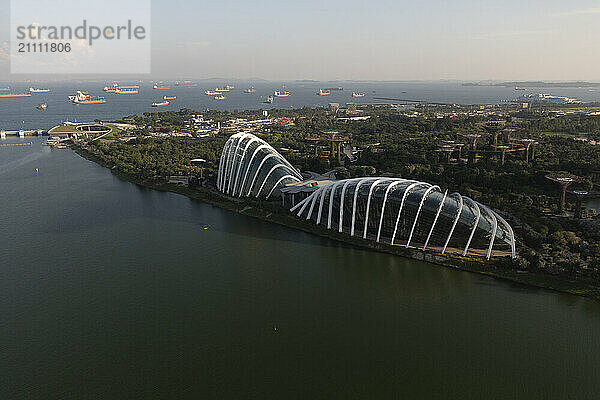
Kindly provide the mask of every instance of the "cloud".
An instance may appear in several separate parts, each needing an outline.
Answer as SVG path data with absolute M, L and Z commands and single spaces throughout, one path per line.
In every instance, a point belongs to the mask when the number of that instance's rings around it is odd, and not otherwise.
M 211 43 L 207 41 L 185 41 L 178 47 L 183 47 L 193 49 L 210 47 Z
M 544 35 L 550 34 L 554 31 L 548 30 L 531 30 L 529 31 L 509 31 L 486 33 L 481 33 L 474 36 L 474 39 L 483 40 L 496 40 L 503 39 L 520 38 L 529 36 Z
M 563 17 L 580 16 L 596 14 L 600 14 L 600 8 L 596 7 L 597 8 L 582 8 L 569 10 L 567 11 L 559 12 L 551 14 L 554 17 Z
M 6 61 L 10 60 L 10 54 L 9 45 L 8 41 L 3 41 L 5 42 L 0 43 L 0 60 Z

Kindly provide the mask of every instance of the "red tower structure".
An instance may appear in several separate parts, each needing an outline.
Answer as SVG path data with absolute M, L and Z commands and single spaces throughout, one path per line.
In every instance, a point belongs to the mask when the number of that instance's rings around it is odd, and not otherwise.
M 559 191 L 559 201 L 558 205 L 560 214 L 564 213 L 565 209 L 565 205 L 566 191 L 568 187 L 575 183 L 580 182 L 581 179 L 577 176 L 565 173 L 558 173 L 554 174 L 550 174 L 546 175 L 547 179 L 553 182 L 558 185 Z

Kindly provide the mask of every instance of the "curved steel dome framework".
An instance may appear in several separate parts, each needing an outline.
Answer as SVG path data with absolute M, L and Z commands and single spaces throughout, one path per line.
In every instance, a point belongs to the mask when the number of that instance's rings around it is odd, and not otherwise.
M 482 255 L 489 259 L 494 251 L 498 254 L 516 256 L 515 239 L 512 228 L 502 217 L 487 207 L 469 198 L 456 193 L 449 194 L 438 186 L 412 180 L 382 177 L 341 180 L 319 189 L 293 207 L 291 211 L 328 228 L 378 242 L 426 249 L 437 249 L 443 253 L 447 252 Z
M 252 196 L 266 200 L 280 192 L 275 190 L 293 182 L 299 182 L 303 179 L 299 171 L 295 168 L 271 146 L 260 138 L 248 133 L 239 133 L 231 136 L 225 144 L 221 155 L 217 180 L 217 187 L 221 192 L 238 197 L 247 197 Z
M 500 215 L 474 200 L 456 193 L 449 194 L 438 186 L 413 180 L 384 177 L 371 177 L 336 181 L 318 189 L 294 206 L 291 211 L 330 229 L 382 243 L 446 252 L 485 256 L 488 260 L 493 254 L 516 256 L 515 236 L 511 227 Z M 254 197 L 266 200 L 280 194 L 280 189 L 286 185 L 303 179 L 299 171 L 265 141 L 249 133 L 239 133 L 230 137 L 224 147 L 221 155 L 217 180 L 218 190 L 234 197 Z

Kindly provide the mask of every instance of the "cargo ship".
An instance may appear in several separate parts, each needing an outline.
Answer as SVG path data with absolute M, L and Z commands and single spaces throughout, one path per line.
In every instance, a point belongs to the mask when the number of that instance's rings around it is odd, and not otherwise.
M 331 94 L 332 93 L 328 90 L 326 90 L 320 89 L 318 93 L 317 91 L 317 95 L 322 96 L 327 96 Z
M 236 88 L 235 87 L 231 85 L 226 85 L 226 87 L 224 87 L 228 90 L 232 90 Z
M 8 91 L 11 89 L 9 88 L 0 88 L 0 91 Z
M 253 87 L 250 88 L 245 90 L 244 92 L 247 93 L 251 94 L 256 92 L 255 88 Z
M 102 104 L 106 103 L 106 99 L 103 97 L 91 97 L 87 92 L 77 91 L 77 95 L 69 96 L 69 100 L 70 100 L 75 104 L 89 105 L 90 104 Z
M 227 87 L 220 89 L 222 88 L 216 88 L 215 91 L 218 92 L 229 92 L 230 90 L 228 85 Z
M 117 87 L 115 91 L 113 92 L 116 94 L 123 94 L 127 95 L 132 94 L 138 94 L 139 92 L 137 88 L 121 87 Z
M 168 90 L 171 88 L 162 86 L 155 85 L 154 84 L 153 89 L 158 90 Z
M 204 94 L 212 96 L 219 95 L 219 92 L 218 91 L 214 91 L 208 90 L 204 92 L 206 93 Z
M 46 89 L 36 88 L 30 87 L 29 90 L 30 93 L 45 93 L 50 92 L 50 89 Z
M 27 97 L 31 97 L 31 94 L 29 93 L 17 93 L 19 94 L 13 93 L 14 94 L 9 93 L 7 94 L 0 94 L 0 98 L 8 98 Z
M 166 100 L 171 100 L 176 99 L 176 96 L 165 96 L 167 95 L 163 96 L 163 99 Z
M 164 101 L 162 102 L 154 102 L 152 103 L 152 107 L 160 107 L 169 105 L 169 101 Z
M 177 86 L 198 86 L 198 83 L 187 81 L 179 82 L 181 81 L 176 81 L 175 84 Z
M 356 98 L 360 97 L 364 97 L 366 95 L 363 93 L 353 92 L 352 95 L 352 97 Z
M 215 96 L 214 99 L 217 100 L 223 100 L 227 98 L 223 95 L 217 95 L 219 96 Z
M 287 97 L 291 96 L 291 93 L 288 91 L 281 92 L 279 91 L 275 91 L 274 94 L 275 97 Z

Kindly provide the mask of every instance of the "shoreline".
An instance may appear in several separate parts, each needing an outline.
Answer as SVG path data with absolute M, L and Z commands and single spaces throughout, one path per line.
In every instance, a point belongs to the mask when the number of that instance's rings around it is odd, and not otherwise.
M 283 214 L 280 209 L 271 210 L 267 207 L 259 207 L 259 203 L 251 200 L 229 198 L 201 186 L 196 189 L 192 189 L 174 184 L 158 184 L 145 181 L 112 169 L 110 164 L 96 155 L 79 146 L 71 146 L 76 154 L 107 169 L 121 180 L 159 191 L 175 193 L 217 207 L 240 214 L 333 240 L 345 244 L 365 249 L 430 263 L 438 266 L 451 268 L 461 271 L 474 273 L 490 277 L 514 284 L 543 289 L 600 300 L 600 288 L 580 281 L 568 280 L 563 277 L 525 271 L 511 270 L 502 268 L 492 262 L 486 262 L 475 258 L 450 255 L 444 255 L 401 247 L 395 247 L 349 236 L 335 231 L 328 230 L 302 220 L 291 213 Z

